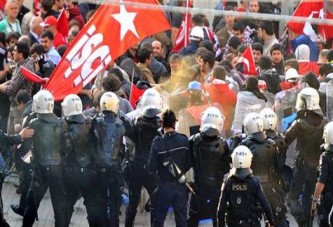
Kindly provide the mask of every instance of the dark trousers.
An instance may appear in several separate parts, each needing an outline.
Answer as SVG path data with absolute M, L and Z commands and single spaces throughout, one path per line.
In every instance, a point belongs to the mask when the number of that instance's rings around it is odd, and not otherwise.
M 317 180 L 316 169 L 315 167 L 309 167 L 308 165 L 298 161 L 296 164 L 296 170 L 291 190 L 290 194 L 290 198 L 293 202 L 297 201 L 302 193 L 302 204 L 298 209 L 302 210 L 300 214 L 294 215 L 293 209 L 291 209 L 291 212 L 295 217 L 299 225 L 304 225 L 309 222 L 310 217 L 310 213 L 312 201 L 312 195 L 314 191 Z
M 199 223 L 200 219 L 205 218 L 211 218 L 213 221 L 213 226 L 216 227 L 217 225 L 217 208 L 218 206 L 221 189 L 219 188 L 207 186 L 201 186 L 199 187 L 195 187 L 195 195 L 192 195 L 190 205 L 190 210 L 188 224 L 189 227 L 195 227 L 199 225 Z
M 286 218 L 287 208 L 284 201 L 285 199 L 285 194 L 283 188 L 283 184 L 279 184 L 277 180 L 276 182 L 272 183 L 261 183 L 265 196 L 266 196 L 269 203 L 273 212 L 274 222 L 276 227 L 288 227 L 289 223 Z
M 100 201 L 99 205 L 102 213 L 100 214 L 101 220 L 105 223 L 105 226 L 112 227 L 119 227 L 119 218 L 121 202 L 120 198 L 121 194 L 120 188 L 122 184 L 122 178 L 120 172 L 118 168 L 98 168 L 98 177 L 97 175 L 98 183 L 96 186 L 97 192 L 98 197 L 99 195 L 98 201 Z
M 67 227 L 70 221 L 67 209 L 67 199 L 64 187 L 63 179 L 63 175 L 60 166 L 54 166 L 50 167 L 38 166 L 39 167 L 34 167 L 32 181 L 27 197 L 27 202 L 24 216 L 23 221 L 23 227 L 29 226 L 29 227 L 33 226 L 33 224 L 37 216 L 38 207 L 48 188 L 49 188 L 50 192 L 53 209 L 54 210 L 55 224 L 56 227 Z
M 185 185 L 175 181 L 172 182 L 159 183 L 157 192 L 156 196 L 156 200 L 154 208 L 155 210 L 155 217 L 153 227 L 163 227 L 167 212 L 170 205 L 173 207 L 175 218 L 176 223 L 176 227 L 187 227 L 187 189 Z
M 134 222 L 141 196 L 141 191 L 143 186 L 147 190 L 151 198 L 154 191 L 157 187 L 157 185 L 156 178 L 149 174 L 148 173 L 144 168 L 144 166 L 134 163 L 131 166 L 131 171 L 128 177 L 129 197 L 129 202 L 128 206 L 126 210 L 125 227 L 130 227 L 134 226 Z M 154 210 L 152 210 L 151 213 L 151 224 L 153 223 L 154 217 Z
M 105 222 L 102 221 L 103 217 L 102 215 L 103 211 L 99 205 L 102 202 L 98 200 L 96 186 L 98 185 L 97 176 L 97 172 L 96 172 L 89 168 L 77 168 L 73 169 L 69 169 L 66 171 L 65 184 L 67 195 L 68 200 L 68 204 L 69 218 L 71 218 L 76 201 L 82 196 L 84 199 L 84 204 L 86 208 L 88 217 L 87 215 L 88 222 L 90 227 L 101 227 L 105 226 Z

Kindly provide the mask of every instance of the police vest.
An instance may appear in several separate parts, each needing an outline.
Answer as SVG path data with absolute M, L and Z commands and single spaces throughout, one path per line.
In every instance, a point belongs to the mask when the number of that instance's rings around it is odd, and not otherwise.
M 82 122 L 68 122 L 68 133 L 69 139 L 73 147 L 68 156 L 69 156 L 69 161 L 68 165 L 72 166 L 75 165 L 82 168 L 87 166 L 91 164 L 91 157 L 92 149 L 91 144 L 89 140 L 89 132 L 91 125 L 91 120 L 87 118 Z
M 35 133 L 33 137 L 33 147 L 32 151 L 34 160 L 43 166 L 61 165 L 61 158 L 60 151 L 62 147 L 61 140 L 63 133 L 63 126 L 62 121 L 58 118 L 51 114 L 49 119 L 42 119 L 39 117 L 34 119 L 29 123 L 29 127 L 35 130 Z
M 276 168 L 276 154 L 277 156 L 275 144 L 273 140 L 269 139 L 263 140 L 265 141 L 260 141 L 255 139 L 250 136 L 241 142 L 241 144 L 247 146 L 251 151 L 253 155 L 253 158 L 251 168 L 255 174 L 259 177 L 261 182 L 265 183 L 268 182 L 272 182 L 273 178 L 275 174 L 274 171 L 275 166 Z
M 221 137 L 207 138 L 203 138 L 201 134 L 197 133 L 189 140 L 193 142 L 192 146 L 193 158 L 194 179 L 197 185 L 205 185 L 217 187 L 220 187 L 222 182 L 224 173 L 229 172 L 229 165 L 230 161 L 228 157 L 228 153 L 226 141 Z
M 146 163 L 148 160 L 150 150 L 153 139 L 159 134 L 158 130 L 161 126 L 159 117 L 152 118 L 140 117 L 135 120 L 134 124 L 135 132 L 135 144 L 134 159 L 138 161 L 142 161 Z
M 105 121 L 104 117 L 96 117 L 93 121 L 94 144 L 95 150 L 93 153 L 95 164 L 99 167 L 110 167 L 115 165 L 119 163 L 120 158 L 120 154 L 123 148 L 122 139 L 125 133 L 125 129 L 121 120 L 116 118 L 114 122 Z
M 258 218 L 258 205 L 256 199 L 251 191 L 251 186 L 252 176 L 249 176 L 242 180 L 233 176 L 228 179 L 228 184 L 230 184 L 231 189 L 230 193 L 229 204 L 229 209 L 228 216 L 230 216 L 230 223 L 237 222 L 240 220 L 251 222 L 251 220 Z

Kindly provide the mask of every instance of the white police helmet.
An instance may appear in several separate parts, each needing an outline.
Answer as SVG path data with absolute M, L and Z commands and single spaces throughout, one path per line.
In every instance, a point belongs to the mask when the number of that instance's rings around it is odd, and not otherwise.
M 221 133 L 223 129 L 224 123 L 225 118 L 218 108 L 214 107 L 209 107 L 202 113 L 201 118 L 201 124 L 200 131 L 203 132 L 204 132 L 210 129 L 216 129 L 219 135 Z
M 240 145 L 236 147 L 231 156 L 232 160 L 233 168 L 237 168 L 235 169 L 242 168 L 249 168 L 251 167 L 253 155 L 249 148 L 243 145 Z
M 36 113 L 42 114 L 53 113 L 54 105 L 54 98 L 52 94 L 47 90 L 39 90 L 33 97 L 33 103 L 32 110 Z
M 333 122 L 330 122 L 325 126 L 323 134 L 324 142 L 326 146 L 333 145 Z
M 305 87 L 307 88 L 302 89 L 300 93 L 298 94 L 296 104 L 296 109 L 297 111 L 304 110 L 320 110 L 319 101 L 320 99 L 319 94 L 316 89 L 309 87 Z
M 277 116 L 275 112 L 270 108 L 264 108 L 260 113 L 261 117 L 263 120 L 263 130 L 276 130 L 277 122 Z
M 65 117 L 81 114 L 82 114 L 82 102 L 79 96 L 75 94 L 68 94 L 64 99 L 61 105 L 62 105 L 62 107 L 63 113 Z
M 248 114 L 247 114 L 243 122 L 244 130 L 244 131 L 246 135 L 250 135 L 254 133 L 261 132 L 263 131 L 263 121 L 261 117 L 258 113 L 253 112 Z
M 100 101 L 100 105 L 101 111 L 106 111 L 104 110 L 110 111 L 116 114 L 118 113 L 119 109 L 119 100 L 116 94 L 112 92 L 105 92 L 101 97 Z
M 163 108 L 163 99 L 159 92 L 156 89 L 152 88 L 148 88 L 144 93 L 141 100 L 140 99 L 140 104 L 142 107 L 142 115 L 146 117 L 151 118 L 155 117 L 157 114 L 161 113 L 161 111 Z

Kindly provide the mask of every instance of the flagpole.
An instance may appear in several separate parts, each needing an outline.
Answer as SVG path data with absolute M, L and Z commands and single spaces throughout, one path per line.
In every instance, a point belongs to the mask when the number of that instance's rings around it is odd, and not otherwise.
M 189 8 L 190 0 L 186 0 L 186 6 L 185 21 L 185 38 L 184 42 L 185 46 L 184 44 L 185 48 L 188 44 L 188 38 L 187 38 L 189 34 L 188 33 L 188 29 L 186 29 L 188 24 L 188 15 L 189 11 L 188 13 Z

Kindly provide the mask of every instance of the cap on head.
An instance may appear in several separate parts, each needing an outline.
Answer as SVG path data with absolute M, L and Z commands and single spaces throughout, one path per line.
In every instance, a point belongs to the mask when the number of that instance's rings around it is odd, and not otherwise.
M 56 26 L 57 24 L 57 18 L 54 16 L 47 16 L 44 20 L 44 21 L 39 24 L 43 27 Z

